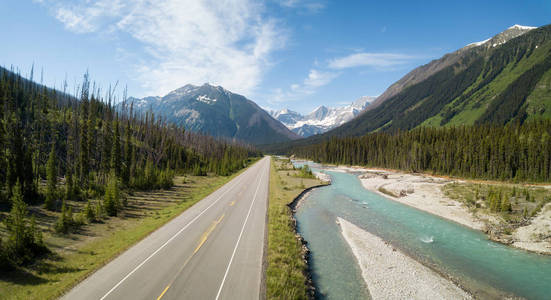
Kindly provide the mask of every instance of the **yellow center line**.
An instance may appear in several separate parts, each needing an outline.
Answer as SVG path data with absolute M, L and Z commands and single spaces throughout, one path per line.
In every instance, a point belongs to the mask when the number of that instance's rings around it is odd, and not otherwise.
M 160 300 L 169 288 L 170 286 L 171 285 L 167 285 L 165 289 L 163 291 L 159 296 L 157 299 L 158 300 Z
M 203 235 L 197 247 L 194 251 L 193 253 L 195 254 L 202 246 L 206 241 L 208 237 L 219 223 L 220 223 L 224 216 L 224 213 L 220 218 L 213 223 Z
M 221 222 L 225 215 L 224 213 L 219 219 L 213 222 L 213 223 L 202 236 L 198 245 L 191 256 L 186 259 L 186 260 L 178 272 L 171 281 L 162 292 L 156 300 L 160 300 L 174 282 L 178 276 L 183 270 L 185 266 L 186 266 L 193 256 L 193 255 L 197 253 L 202 246 L 206 241 L 208 237 L 219 223 Z
M 235 203 L 235 201 L 232 201 L 230 204 L 230 206 L 233 206 Z

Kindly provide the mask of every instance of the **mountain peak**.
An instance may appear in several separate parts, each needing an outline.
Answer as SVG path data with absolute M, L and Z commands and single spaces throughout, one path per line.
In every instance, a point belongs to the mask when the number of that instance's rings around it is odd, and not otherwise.
M 167 96 L 169 95 L 174 96 L 185 96 L 191 93 L 197 92 L 201 89 L 206 90 L 204 89 L 212 90 L 216 90 L 220 92 L 228 93 L 232 93 L 221 86 L 217 86 L 207 82 L 201 85 L 187 84 L 183 86 L 168 93 Z
M 495 47 L 505 43 L 510 40 L 519 36 L 527 32 L 536 28 L 537 27 L 525 26 L 516 24 L 512 26 L 492 37 L 483 41 L 472 43 L 467 45 L 466 47 L 476 47 L 484 45 L 487 47 Z
M 365 109 L 365 107 L 375 99 L 375 97 L 363 96 L 348 105 L 337 107 L 327 107 L 323 105 L 319 106 L 310 113 L 306 115 L 303 115 L 286 108 L 278 111 L 271 111 L 270 114 L 276 119 L 280 121 L 286 126 L 294 132 L 302 136 L 307 137 L 316 134 L 323 133 L 352 119 Z
M 530 30 L 535 29 L 538 27 L 527 26 L 515 24 L 515 25 L 512 26 L 508 28 L 508 30 L 513 29 L 526 30 Z
M 351 104 L 353 108 L 360 110 L 362 110 L 368 105 L 376 99 L 378 97 L 368 96 L 362 96 L 356 100 Z
M 264 144 L 287 141 L 300 138 L 279 122 L 275 120 L 266 112 L 259 107 L 252 101 L 242 96 L 226 90 L 222 87 L 205 83 L 200 86 L 188 84 L 171 92 L 163 97 L 151 97 L 140 99 L 132 98 L 132 102 L 137 103 L 137 110 L 141 109 L 141 113 L 150 108 L 156 115 L 161 116 L 167 121 L 184 127 L 188 130 L 211 135 L 216 137 L 241 140 L 254 144 Z

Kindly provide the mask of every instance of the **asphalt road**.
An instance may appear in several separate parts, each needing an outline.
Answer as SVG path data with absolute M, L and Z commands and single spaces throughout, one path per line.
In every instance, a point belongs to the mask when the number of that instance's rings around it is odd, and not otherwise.
M 262 287 L 264 243 L 266 232 L 266 214 L 268 198 L 270 160 L 266 157 L 207 197 L 202 200 L 97 271 L 66 294 L 62 299 L 235 299 L 253 299 L 264 298 L 264 291 Z

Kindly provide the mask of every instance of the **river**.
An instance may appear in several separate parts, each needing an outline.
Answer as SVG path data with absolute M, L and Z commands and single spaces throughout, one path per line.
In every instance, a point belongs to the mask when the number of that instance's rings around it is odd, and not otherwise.
M 310 268 L 319 299 L 364 299 L 370 297 L 362 277 L 360 269 L 336 222 L 336 217 L 341 217 L 378 236 L 412 257 L 458 283 L 478 298 L 501 298 L 505 296 L 518 296 L 530 299 L 551 299 L 551 256 L 540 255 L 509 247 L 489 240 L 483 233 L 386 198 L 363 188 L 356 174 L 323 170 L 320 165 L 309 163 L 314 171 L 322 171 L 330 175 L 332 179 L 331 185 L 312 190 L 302 202 L 295 214 L 298 225 L 297 229 L 307 242 L 311 253 Z

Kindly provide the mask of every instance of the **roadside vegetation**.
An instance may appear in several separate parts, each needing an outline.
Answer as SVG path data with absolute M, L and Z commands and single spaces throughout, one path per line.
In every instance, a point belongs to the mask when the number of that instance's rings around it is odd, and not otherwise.
M 164 206 L 152 206 L 136 204 L 135 196 L 144 193 L 148 195 L 176 190 L 184 182 L 173 182 L 176 175 L 214 176 L 205 178 L 206 182 L 213 180 L 213 184 L 240 170 L 261 154 L 251 146 L 194 133 L 168 123 L 149 112 L 138 114 L 133 111 L 132 105 L 126 105 L 126 91 L 121 99 L 116 99 L 113 87 L 103 92 L 91 82 L 87 73 L 74 96 L 32 82 L 33 70 L 29 80 L 12 71 L 0 68 L 0 297 L 50 299 L 164 222 L 151 221 L 144 215 L 136 215 L 133 210 L 149 210 L 156 213 L 164 211 Z M 181 211 L 191 202 L 181 200 L 200 195 L 203 191 L 189 190 L 197 186 L 186 187 L 190 195 L 178 195 L 173 201 L 182 202 Z M 88 240 L 83 236 L 91 236 L 94 242 L 74 243 Z M 200 189 L 211 189 L 197 180 Z M 173 216 L 178 209 L 174 208 L 169 215 Z M 107 240 L 116 235 L 118 240 Z
M 85 201 L 66 200 L 61 212 L 50 211 L 39 204 L 28 208 L 34 217 L 27 222 L 26 231 L 26 245 L 36 245 L 28 248 L 41 254 L 42 260 L 30 260 L 1 272 L 0 279 L 0 299 L 54 299 L 137 242 L 227 182 L 237 174 L 230 176 L 217 176 L 213 174 L 209 176 L 177 176 L 174 180 L 174 187 L 162 190 L 134 192 L 119 195 L 127 205 L 117 211 L 117 216 L 110 215 L 102 197 Z M 13 235 L 6 223 L 0 226 L 0 236 L 5 236 L 4 241 Z M 7 212 L 0 215 L 11 220 Z M 33 227 L 34 234 L 30 234 Z M 41 249 L 50 249 L 45 252 Z
M 541 212 L 545 205 L 551 202 L 551 190 L 542 187 L 513 184 L 492 184 L 470 183 L 451 183 L 443 186 L 443 192 L 450 198 L 462 202 L 475 214 L 480 213 L 492 215 L 497 219 L 499 228 L 489 229 L 500 231 L 501 234 L 510 234 L 515 228 L 526 225 L 534 217 Z
M 268 261 L 267 274 L 267 299 L 308 299 L 310 296 L 308 288 L 308 271 L 302 242 L 296 237 L 295 224 L 291 210 L 288 205 L 306 188 L 322 184 L 308 169 L 303 168 L 296 170 L 288 159 L 280 159 L 272 156 L 270 174 L 270 190 L 268 214 L 268 246 L 267 257 Z M 303 178 L 300 174 L 306 174 Z

